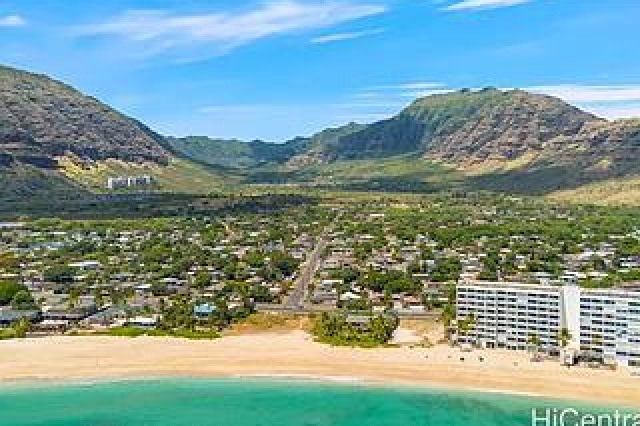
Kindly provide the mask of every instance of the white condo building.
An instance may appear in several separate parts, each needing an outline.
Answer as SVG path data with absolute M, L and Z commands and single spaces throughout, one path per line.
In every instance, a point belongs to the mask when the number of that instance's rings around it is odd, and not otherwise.
M 614 362 L 621 365 L 640 366 L 640 292 L 613 290 L 598 290 L 582 289 L 574 285 L 556 286 L 501 282 L 468 281 L 459 283 L 457 287 L 457 320 L 462 321 L 473 315 L 476 324 L 467 332 L 458 337 L 461 343 L 475 343 L 484 347 L 523 350 L 528 349 L 531 336 L 537 337 L 543 350 L 552 354 L 560 354 L 561 346 L 557 337 L 561 329 L 567 329 L 570 335 L 567 349 L 579 354 L 590 354 L 608 362 Z
M 582 290 L 580 297 L 580 346 L 583 351 L 598 353 L 604 360 L 613 361 L 625 365 L 640 367 L 640 292 L 636 292 L 609 290 Z

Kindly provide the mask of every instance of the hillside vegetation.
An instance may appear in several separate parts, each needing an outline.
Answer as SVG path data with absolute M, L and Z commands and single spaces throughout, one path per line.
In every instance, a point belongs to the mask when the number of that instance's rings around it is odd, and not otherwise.
M 272 143 L 259 140 L 246 142 L 246 141 L 218 139 L 201 136 L 191 136 L 180 138 L 166 137 L 167 144 L 176 152 L 195 161 L 216 166 L 245 169 L 276 164 L 286 164 L 291 168 L 315 163 L 314 157 L 325 148 L 337 145 L 341 137 L 364 128 L 365 126 L 354 123 L 350 123 L 342 127 L 326 129 L 309 137 L 298 137 L 283 143 Z
M 186 192 L 210 191 L 219 187 L 223 180 L 220 175 L 205 167 L 179 158 L 172 154 L 164 139 L 140 123 L 58 81 L 45 76 L 0 66 L 0 197 L 5 200 L 46 197 L 62 199 L 75 199 L 103 189 L 109 176 L 149 174 L 155 177 L 155 190 Z
M 163 137 L 136 121 L 62 83 L 45 76 L 0 66 L 0 198 L 10 200 L 38 197 L 73 198 L 104 191 L 108 177 L 148 174 L 154 177 L 153 187 L 133 189 L 153 192 L 204 193 L 246 185 L 282 185 L 344 190 L 426 192 L 453 189 L 469 191 L 486 190 L 524 194 L 547 195 L 571 200 L 619 202 L 636 199 L 636 182 L 640 177 L 640 120 L 606 121 L 553 97 L 516 90 L 504 91 L 492 88 L 475 91 L 465 90 L 419 98 L 391 118 L 368 124 L 351 123 L 280 143 L 215 139 L 196 136 L 183 138 Z
M 577 189 L 584 185 L 640 175 L 640 120 L 607 121 L 550 96 L 533 94 L 520 90 L 505 91 L 488 88 L 477 91 L 465 90 L 420 98 L 391 118 L 367 125 L 350 124 L 340 128 L 325 130 L 308 139 L 300 138 L 278 145 L 261 143 L 262 155 L 246 154 L 253 143 L 198 140 L 200 148 L 196 154 L 192 149 L 186 154 L 210 164 L 232 157 L 225 166 L 244 168 L 248 182 L 277 184 L 298 183 L 365 190 L 431 191 L 444 188 L 462 188 L 468 190 L 488 190 L 541 195 Z M 236 152 L 241 152 L 252 160 L 246 162 Z M 585 194 L 589 192 L 573 191 L 565 194 Z M 181 153 L 189 150 L 175 146 Z M 627 188 L 619 184 L 609 188 Z
M 210 168 L 181 158 L 170 157 L 167 165 L 160 165 L 152 162 L 130 163 L 121 160 L 111 159 L 89 163 L 80 163 L 69 157 L 58 158 L 61 173 L 74 182 L 81 182 L 86 187 L 94 192 L 106 192 L 105 183 L 110 176 L 131 176 L 148 175 L 152 177 L 154 183 L 152 187 L 147 189 L 185 193 L 208 193 L 217 191 L 234 182 L 234 178 L 231 174 L 222 175 Z
M 91 97 L 87 96 L 64 84 L 41 75 L 0 67 L 0 153 L 6 162 L 31 162 L 39 166 L 52 165 L 49 160 L 53 156 L 71 153 L 81 159 L 96 160 L 114 158 L 130 161 L 150 161 L 166 164 L 168 157 L 167 152 L 160 143 L 161 138 L 139 123 L 121 114 Z

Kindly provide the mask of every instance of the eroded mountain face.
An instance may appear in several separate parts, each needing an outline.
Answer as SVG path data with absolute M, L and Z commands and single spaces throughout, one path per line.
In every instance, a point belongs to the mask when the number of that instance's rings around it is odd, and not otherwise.
M 52 165 L 53 157 L 70 154 L 82 160 L 101 160 L 110 158 L 133 162 L 146 161 L 166 163 L 168 154 L 161 144 L 161 138 L 140 124 L 92 98 L 84 95 L 72 88 L 47 77 L 6 68 L 0 68 L 0 154 L 4 154 L 5 162 L 9 161 L 7 157 L 12 157 L 14 161 L 23 161 L 38 165 Z
M 210 168 L 201 170 L 204 180 L 212 168 L 218 168 L 217 180 L 234 173 L 246 182 L 296 183 L 299 179 L 314 180 L 316 175 L 330 175 L 330 182 L 346 183 L 353 175 L 338 170 L 348 170 L 352 160 L 366 160 L 378 183 L 382 180 L 391 190 L 399 172 L 405 185 L 411 178 L 420 183 L 424 174 L 418 168 L 439 162 L 460 172 L 450 185 L 465 185 L 470 188 L 538 193 L 582 185 L 612 178 L 640 175 L 640 120 L 606 121 L 552 97 L 515 90 L 506 91 L 490 88 L 477 91 L 465 90 L 419 98 L 393 117 L 367 125 L 352 123 L 281 143 L 229 141 L 204 137 L 164 138 L 132 119 L 62 83 L 41 75 L 0 67 L 0 175 L 5 187 L 34 188 L 40 178 L 64 188 L 68 181 L 83 188 L 83 175 L 55 174 L 61 166 L 60 156 L 86 169 L 104 160 L 118 160 L 120 164 L 112 173 L 124 173 L 129 164 L 134 171 L 138 164 L 166 165 L 181 155 L 185 168 L 170 172 L 181 174 L 195 162 Z M 333 162 L 343 164 L 340 168 L 324 173 Z M 394 166 L 375 168 L 391 158 Z M 404 163 L 412 173 L 400 173 Z M 366 183 L 367 175 L 357 177 Z

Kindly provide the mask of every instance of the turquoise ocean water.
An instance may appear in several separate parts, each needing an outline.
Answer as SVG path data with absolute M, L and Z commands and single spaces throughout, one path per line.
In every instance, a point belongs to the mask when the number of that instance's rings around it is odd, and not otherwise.
M 37 386 L 12 386 L 0 388 L 0 424 L 10 426 L 136 426 L 140 425 L 177 426 L 219 425 L 224 426 L 385 426 L 508 426 L 531 425 L 531 408 L 576 406 L 577 405 L 525 397 L 483 393 L 466 393 L 441 390 L 409 389 L 396 389 L 368 386 L 275 380 L 242 379 L 232 380 L 178 379 L 147 380 Z

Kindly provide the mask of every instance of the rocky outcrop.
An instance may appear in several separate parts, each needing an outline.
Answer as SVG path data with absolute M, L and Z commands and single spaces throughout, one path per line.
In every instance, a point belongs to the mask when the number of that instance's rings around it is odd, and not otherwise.
M 552 97 L 532 94 L 517 90 L 508 92 L 471 93 L 466 95 L 472 103 L 481 102 L 480 106 L 461 117 L 454 117 L 439 124 L 425 143 L 425 156 L 460 165 L 488 161 L 508 161 L 516 159 L 526 154 L 535 154 L 544 151 L 548 143 L 560 138 L 564 140 L 580 133 L 586 125 L 598 125 L 604 121 Z M 482 105 L 482 98 L 487 98 L 487 102 Z M 409 108 L 420 108 L 419 100 L 417 105 Z
M 135 121 L 121 114 L 91 97 L 85 95 L 66 85 L 44 76 L 16 70 L 0 66 L 0 152 L 18 158 L 51 158 L 71 153 L 80 160 L 102 160 L 110 158 L 134 162 L 148 161 L 159 163 L 167 163 L 168 153 L 161 144 L 162 139 Z

